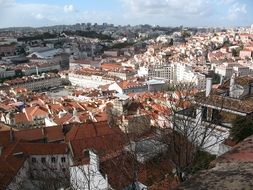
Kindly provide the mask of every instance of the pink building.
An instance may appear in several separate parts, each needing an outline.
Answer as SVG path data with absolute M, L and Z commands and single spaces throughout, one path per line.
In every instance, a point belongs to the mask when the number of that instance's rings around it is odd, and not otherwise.
M 0 56 L 11 56 L 15 54 L 16 46 L 14 45 L 0 45 Z
M 240 53 L 240 57 L 241 59 L 245 59 L 246 57 L 251 58 L 252 58 L 252 50 L 248 49 L 243 49 L 245 50 L 241 50 Z

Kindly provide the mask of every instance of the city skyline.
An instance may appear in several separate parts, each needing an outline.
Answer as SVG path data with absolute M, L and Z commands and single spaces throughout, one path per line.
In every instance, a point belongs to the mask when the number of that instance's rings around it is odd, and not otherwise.
M 179 26 L 179 25 L 200 27 L 199 26 L 207 27 L 218 26 L 222 27 L 241 26 L 248 26 L 252 24 L 253 12 L 252 14 L 253 4 L 250 0 L 197 0 L 191 2 L 184 0 L 179 1 L 171 0 L 159 0 L 155 1 L 149 0 L 109 0 L 105 1 L 97 0 L 76 0 L 72 1 L 68 0 L 57 0 L 53 1 L 45 0 L 0 0 L 0 28 L 11 27 L 18 27 L 27 26 L 36 27 L 56 25 L 82 23 L 88 22 L 101 24 L 105 22 L 120 25 L 132 24 L 131 25 L 145 24 L 165 26 Z

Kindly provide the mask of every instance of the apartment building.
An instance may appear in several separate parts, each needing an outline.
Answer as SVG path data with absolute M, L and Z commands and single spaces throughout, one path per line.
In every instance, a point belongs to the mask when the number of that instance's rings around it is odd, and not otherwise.
M 19 87 L 26 88 L 29 90 L 36 91 L 36 90 L 47 89 L 47 88 L 60 86 L 62 84 L 62 80 L 60 76 L 60 75 L 52 73 L 48 74 L 43 74 L 39 76 L 32 76 L 28 77 L 18 78 L 4 82 L 4 84 L 11 88 L 15 88 Z

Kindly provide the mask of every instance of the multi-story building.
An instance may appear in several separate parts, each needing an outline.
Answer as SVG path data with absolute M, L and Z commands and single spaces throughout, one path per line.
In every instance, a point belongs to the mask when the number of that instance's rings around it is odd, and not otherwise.
M 77 71 L 69 73 L 68 78 L 72 85 L 77 86 L 88 88 L 97 88 L 102 85 L 111 84 L 117 80 L 118 78 L 109 76 L 105 73 L 99 72 L 88 72 L 80 71 Z
M 163 65 L 156 65 L 148 68 L 148 76 L 149 78 L 162 79 L 170 81 L 173 80 L 173 68 L 171 64 L 167 64 Z
M 181 120 L 177 120 L 178 124 L 186 118 L 189 123 L 188 127 L 192 127 L 198 130 L 199 136 L 199 140 L 203 139 L 203 135 L 207 130 L 210 135 L 206 141 L 206 144 L 203 144 L 210 153 L 215 154 L 219 154 L 219 146 L 223 141 L 229 137 L 229 132 L 233 125 L 233 121 L 238 117 L 246 117 L 253 114 L 253 105 L 251 100 L 253 92 L 252 85 L 253 87 L 253 78 L 249 76 L 236 77 L 234 73 L 230 80 L 225 81 L 218 89 L 212 89 L 212 83 L 210 78 L 206 86 L 206 92 L 201 92 L 195 95 L 194 106 L 185 110 L 181 111 L 177 114 Z M 212 143 L 215 146 L 209 147 Z
M 69 66 L 71 67 L 68 67 L 72 70 L 87 68 L 96 67 L 94 68 L 100 67 L 101 64 L 100 63 L 101 60 L 100 59 L 96 60 L 90 60 L 86 59 L 84 60 L 81 59 L 77 60 L 71 60 Z
M 16 189 L 21 189 L 34 188 L 37 186 L 42 186 L 39 181 L 40 180 L 49 184 L 50 184 L 49 179 L 55 179 L 53 178 L 62 179 L 66 179 L 58 183 L 59 187 L 63 185 L 66 185 L 69 174 L 69 158 L 67 145 L 63 143 L 57 144 L 32 143 L 22 142 L 13 142 L 13 148 L 10 153 L 6 153 L 3 162 L 9 166 L 5 166 L 5 176 L 1 182 L 1 189 L 7 189 L 5 190 Z M 31 183 L 25 183 L 25 181 L 31 179 Z M 7 148 L 10 145 L 6 145 Z M 0 157 L 2 156 L 0 151 Z M 3 167 L 0 168 L 3 169 Z
M 236 76 L 246 76 L 250 74 L 250 70 L 249 67 L 236 63 L 221 63 L 223 64 L 212 63 L 211 65 L 211 69 L 223 79 L 221 80 L 223 80 L 230 78 L 235 72 Z
M 173 74 L 173 81 L 175 84 L 182 83 L 190 84 L 199 89 L 203 89 L 205 88 L 206 80 L 206 76 L 203 74 L 199 72 L 195 72 L 191 66 L 181 63 L 174 63 L 173 65 L 174 69 Z
M 0 68 L 0 78 L 5 78 L 14 77 L 16 75 L 15 70 L 3 68 Z
M 45 74 L 38 76 L 32 76 L 28 77 L 18 78 L 11 80 L 5 81 L 7 82 L 3 83 L 9 87 L 14 88 L 19 87 L 26 88 L 29 90 L 36 90 L 47 89 L 47 88 L 60 86 L 62 84 L 62 80 L 60 76 L 57 74 L 49 73 L 51 74 Z
M 42 64 L 39 64 L 26 67 L 25 66 L 22 70 L 22 72 L 25 76 L 29 76 L 33 74 L 36 74 L 55 71 L 60 71 L 61 67 L 60 69 L 60 64 L 58 63 L 46 63 Z
M 119 55 L 119 50 L 107 50 L 109 51 L 104 51 L 104 55 L 107 56 L 114 57 L 118 57 Z
M 8 44 L 3 44 L 5 45 L 0 45 L 0 56 L 11 56 L 15 55 L 16 45 Z
M 117 77 L 123 80 L 127 80 L 135 76 L 136 73 L 134 71 L 126 70 L 116 70 L 114 71 L 110 71 L 109 70 L 108 75 Z

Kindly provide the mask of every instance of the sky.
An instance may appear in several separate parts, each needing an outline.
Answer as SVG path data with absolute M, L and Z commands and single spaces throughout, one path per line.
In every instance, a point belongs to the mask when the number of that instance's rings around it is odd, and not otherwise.
M 101 24 L 105 22 L 117 25 L 125 25 L 130 24 L 132 25 L 145 24 L 165 26 L 189 26 L 200 27 L 217 26 L 221 27 L 240 26 L 248 26 L 253 24 L 253 0 L 0 0 L 0 28 L 11 27 L 30 26 L 34 27 L 64 24 L 86 23 L 88 22 Z

